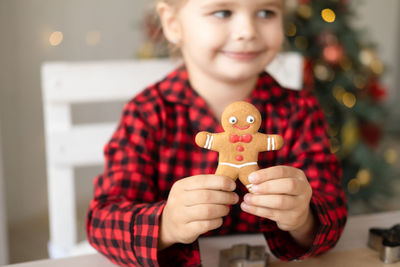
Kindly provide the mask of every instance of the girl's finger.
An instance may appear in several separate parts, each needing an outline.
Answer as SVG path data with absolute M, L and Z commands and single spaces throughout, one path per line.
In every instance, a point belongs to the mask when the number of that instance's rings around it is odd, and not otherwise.
M 304 172 L 301 170 L 293 167 L 287 166 L 275 166 L 273 167 L 268 168 L 257 170 L 259 171 L 254 172 L 249 175 L 249 181 L 253 184 L 259 184 L 270 180 L 279 179 L 287 177 L 291 177 L 303 179 L 305 178 Z
M 223 220 L 222 218 L 218 218 L 216 219 L 208 220 L 194 221 L 187 224 L 187 225 L 192 232 L 197 233 L 197 235 L 200 235 L 209 231 L 219 228 L 223 224 Z
M 214 220 L 215 219 L 221 218 L 229 214 L 230 210 L 230 208 L 225 205 L 205 204 L 203 205 L 198 205 L 189 207 L 185 209 L 185 215 L 187 224 L 188 223 L 196 221 Z
M 300 199 L 295 196 L 287 195 L 283 195 L 279 194 L 275 195 L 264 195 L 250 194 L 252 193 L 244 195 L 244 200 L 246 204 L 273 209 L 284 210 L 289 210 L 294 209 L 298 206 L 302 204 L 303 203 L 299 203 Z
M 217 204 L 232 205 L 236 204 L 239 200 L 239 196 L 236 193 L 216 190 L 193 190 L 195 191 L 185 192 L 185 195 L 189 196 L 183 198 L 185 202 L 184 203 L 185 206 L 192 206 L 202 204 Z
M 229 177 L 213 175 L 197 175 L 199 176 L 194 176 L 177 181 L 183 188 L 186 192 L 187 191 L 206 189 L 212 190 L 233 191 L 236 187 L 236 183 L 231 179 Z
M 299 195 L 305 193 L 306 189 L 303 181 L 295 178 L 282 178 L 278 179 L 270 180 L 264 182 L 260 184 L 254 185 L 251 188 L 251 193 L 258 194 L 279 194 L 294 195 L 292 196 Z
M 269 219 L 281 224 L 289 226 L 294 226 L 298 224 L 298 221 L 299 217 L 295 212 L 291 211 L 285 211 L 281 210 L 249 205 L 242 201 L 241 205 L 241 209 L 246 212 L 260 217 Z
M 246 204 L 246 202 L 242 202 L 241 205 L 241 209 L 246 212 L 260 217 L 265 218 L 278 222 L 282 216 L 282 211 L 279 210 L 262 207 L 251 205 Z

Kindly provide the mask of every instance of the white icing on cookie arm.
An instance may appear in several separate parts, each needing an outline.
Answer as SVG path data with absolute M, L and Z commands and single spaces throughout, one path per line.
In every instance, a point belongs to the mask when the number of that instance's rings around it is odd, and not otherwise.
M 262 144 L 259 151 L 273 151 L 278 150 L 282 147 L 284 142 L 282 137 L 279 135 L 275 135 L 261 134 L 262 138 Z
M 206 142 L 204 146 L 204 148 L 209 149 L 211 149 L 213 141 L 213 139 L 214 139 L 212 135 L 207 134 L 207 137 Z
M 211 150 L 217 151 L 216 141 L 215 139 L 217 138 L 218 134 L 215 134 L 207 132 L 200 132 L 196 135 L 195 140 L 196 143 L 199 147 Z

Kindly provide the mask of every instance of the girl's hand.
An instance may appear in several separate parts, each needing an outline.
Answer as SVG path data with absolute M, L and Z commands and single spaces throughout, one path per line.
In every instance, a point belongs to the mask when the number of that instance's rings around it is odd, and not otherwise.
M 244 201 L 241 205 L 242 210 L 257 216 L 269 219 L 275 221 L 280 229 L 285 231 L 289 231 L 296 241 L 300 244 L 306 246 L 311 245 L 315 232 L 315 223 L 314 218 L 310 209 L 310 201 L 312 194 L 312 189 L 303 171 L 294 167 L 282 166 L 277 166 L 253 172 L 249 177 L 249 180 L 253 185 L 251 189 L 251 193 L 245 195 Z
M 228 205 L 232 205 L 237 203 L 239 199 L 238 195 L 232 191 L 235 189 L 236 185 L 230 178 L 213 175 L 200 175 L 183 179 L 176 182 L 172 187 L 165 207 L 161 217 L 159 241 L 158 247 L 160 250 L 170 246 L 176 243 L 181 243 L 188 244 L 193 242 L 202 234 L 221 226 L 223 222 L 222 217 L 227 216 L 230 210 Z

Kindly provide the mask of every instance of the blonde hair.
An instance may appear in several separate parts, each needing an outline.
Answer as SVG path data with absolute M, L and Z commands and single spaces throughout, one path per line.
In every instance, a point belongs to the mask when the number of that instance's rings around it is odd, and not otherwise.
M 154 15 L 152 19 L 156 23 L 157 27 L 156 33 L 161 35 L 163 36 L 163 40 L 168 49 L 169 53 L 169 56 L 173 59 L 180 59 L 182 55 L 180 49 L 178 45 L 170 42 L 168 41 L 163 33 L 163 30 L 162 25 L 160 19 L 156 10 L 156 7 L 158 3 L 164 3 L 168 5 L 177 10 L 184 4 L 189 0 L 155 0 L 153 8 L 154 12 L 153 13 Z
M 179 9 L 179 7 L 181 7 L 184 3 L 188 1 L 189 0 L 156 0 L 156 3 L 160 3 L 162 2 L 167 4 L 174 8 Z

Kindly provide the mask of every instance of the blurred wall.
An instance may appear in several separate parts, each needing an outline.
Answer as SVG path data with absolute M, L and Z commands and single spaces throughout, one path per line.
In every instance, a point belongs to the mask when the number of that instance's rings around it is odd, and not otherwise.
M 140 25 L 144 9 L 153 1 L 145 0 L 37 0 L 33 1 L 19 0 L 0 0 L 0 117 L 2 134 L 4 175 L 6 184 L 7 210 L 10 239 L 11 262 L 39 259 L 47 256 L 46 243 L 48 238 L 47 219 L 47 196 L 43 123 L 40 82 L 40 66 L 43 61 L 129 59 L 133 57 L 142 39 Z M 392 103 L 397 102 L 400 98 L 397 88 L 400 76 L 398 47 L 400 43 L 399 26 L 400 1 L 396 0 L 377 1 L 373 0 L 350 1 L 356 5 L 359 15 L 354 24 L 370 29 L 370 37 L 377 43 L 379 54 L 388 66 L 385 82 L 392 88 L 391 95 Z M 48 40 L 52 31 L 62 31 L 64 35 L 63 43 L 56 47 L 50 46 Z M 97 45 L 92 46 L 87 44 L 87 38 L 99 39 Z M 400 113 L 400 108 L 396 107 L 394 111 Z
M 400 91 L 399 87 L 400 81 L 400 51 L 398 48 L 400 44 L 400 1 L 396 0 L 387 0 L 383 1 L 369 0 L 357 0 L 355 1 L 350 1 L 358 14 L 354 19 L 354 26 L 361 28 L 365 28 L 367 31 L 366 37 L 377 45 L 377 51 L 380 57 L 384 62 L 386 69 L 383 77 L 383 81 L 388 88 L 389 94 L 387 100 L 387 104 L 390 108 L 392 112 L 390 128 L 397 130 L 400 130 L 400 105 L 397 104 L 400 99 Z
M 43 121 L 41 100 L 40 67 L 43 61 L 129 59 L 133 57 L 141 40 L 140 24 L 143 12 L 151 1 L 147 0 L 67 0 L 37 0 L 33 1 L 19 0 L 0 0 L 0 119 L 2 123 L 2 133 L 4 156 L 4 175 L 6 182 L 7 207 L 10 236 L 11 262 L 30 260 L 46 257 L 48 233 L 47 226 L 47 194 Z M 55 31 L 62 31 L 64 36 L 63 42 L 57 47 L 49 46 L 49 35 Z M 98 39 L 97 45 L 88 45 L 87 38 L 92 39 Z
M 8 236 L 6 224 L 6 210 L 5 199 L 6 201 L 5 192 L 5 186 L 3 174 L 3 168 L 2 164 L 3 160 L 2 152 L 1 135 L 1 120 L 0 122 L 0 265 L 4 265 L 8 263 Z

